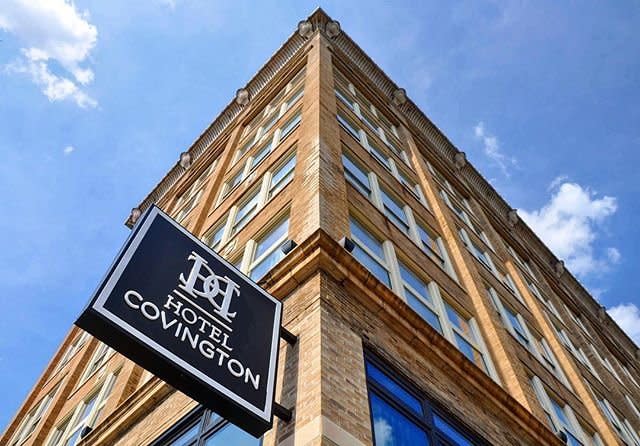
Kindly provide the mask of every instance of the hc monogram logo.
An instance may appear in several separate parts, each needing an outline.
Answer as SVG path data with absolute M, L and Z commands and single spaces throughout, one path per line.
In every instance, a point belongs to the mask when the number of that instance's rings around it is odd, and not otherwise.
M 231 301 L 235 294 L 239 294 L 239 285 L 227 277 L 216 276 L 208 265 L 206 260 L 196 253 L 192 251 L 188 258 L 189 261 L 194 261 L 192 268 L 187 279 L 182 272 L 179 277 L 179 287 L 195 298 L 200 297 L 207 299 L 214 308 L 214 312 L 230 323 L 235 316 L 236 312 L 231 313 L 229 309 Z M 220 288 L 221 282 L 227 283 L 225 289 Z M 204 269 L 206 275 L 201 274 Z M 202 287 L 197 289 L 198 283 Z

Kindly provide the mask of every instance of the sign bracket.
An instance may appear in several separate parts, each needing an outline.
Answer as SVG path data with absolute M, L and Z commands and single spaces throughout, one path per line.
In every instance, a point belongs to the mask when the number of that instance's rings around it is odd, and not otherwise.
M 292 419 L 292 410 L 285 407 L 274 401 L 273 406 L 273 414 L 277 417 L 283 421 L 287 423 L 291 421 Z
M 295 335 L 282 326 L 280 328 L 280 337 L 285 341 L 292 346 L 295 346 L 298 340 L 298 336 Z

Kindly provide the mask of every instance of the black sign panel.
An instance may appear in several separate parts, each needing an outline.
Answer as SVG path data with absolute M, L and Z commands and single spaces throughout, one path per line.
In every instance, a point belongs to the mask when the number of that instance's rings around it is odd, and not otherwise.
M 161 211 L 154 205 L 142 216 L 89 304 L 75 324 L 181 391 L 255 436 L 261 435 L 272 426 L 272 413 L 282 304 L 267 293 Z

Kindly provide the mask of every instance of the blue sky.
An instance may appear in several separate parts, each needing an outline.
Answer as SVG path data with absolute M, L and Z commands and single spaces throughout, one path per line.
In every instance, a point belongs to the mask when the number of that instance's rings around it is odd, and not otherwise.
M 0 0 L 0 179 L 1 206 L 0 231 L 0 280 L 2 284 L 0 330 L 0 426 L 7 424 L 94 289 L 128 232 L 123 220 L 232 97 L 236 89 L 244 85 L 317 4 L 299 1 L 262 3 L 183 0 L 102 1 L 77 0 L 74 7 L 62 0 Z M 635 1 L 612 2 L 498 1 L 424 2 L 325 2 L 321 6 L 342 24 L 342 28 L 392 77 L 522 215 L 640 344 L 640 300 L 635 291 L 640 235 L 635 219 L 640 210 L 638 168 L 640 157 L 640 9 Z

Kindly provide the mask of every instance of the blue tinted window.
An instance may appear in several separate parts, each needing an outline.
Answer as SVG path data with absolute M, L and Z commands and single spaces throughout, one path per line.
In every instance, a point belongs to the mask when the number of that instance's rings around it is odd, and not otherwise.
M 440 432 L 445 434 L 448 439 L 452 440 L 456 446 L 471 446 L 474 444 L 469 440 L 457 429 L 438 415 L 434 413 L 433 418 L 434 423 L 434 427 Z
M 153 446 L 193 446 L 197 445 L 208 446 L 260 446 L 261 440 L 257 439 L 235 426 L 231 424 L 213 412 L 201 408 L 194 413 L 186 417 L 171 428 L 157 440 L 150 444 Z
M 368 362 L 366 365 L 368 376 L 376 382 L 385 388 L 403 403 L 417 413 L 422 415 L 422 406 L 418 398 L 415 397 L 407 391 L 374 365 Z
M 249 434 L 245 432 L 233 425 L 229 424 L 221 430 L 214 433 L 205 439 L 203 446 L 257 446 L 260 444 L 260 440 L 255 438 Z
M 373 423 L 374 441 L 375 446 L 408 446 L 429 445 L 430 443 L 426 433 L 415 424 L 375 394 L 371 392 L 370 397 Z
M 419 446 L 423 445 L 454 446 L 472 446 L 478 443 L 470 439 L 470 435 L 455 422 L 442 415 L 439 408 L 433 407 L 430 401 L 410 392 L 411 384 L 401 385 L 401 380 L 394 378 L 368 360 L 365 362 L 369 387 L 369 394 L 374 442 L 375 446 Z

